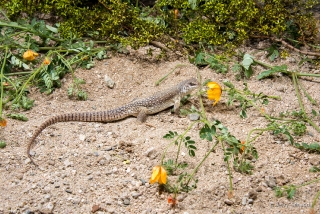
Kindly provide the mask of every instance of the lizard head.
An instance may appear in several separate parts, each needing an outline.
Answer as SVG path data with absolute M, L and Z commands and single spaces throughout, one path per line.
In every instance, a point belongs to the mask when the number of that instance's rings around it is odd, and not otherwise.
M 189 79 L 184 81 L 179 84 L 178 87 L 180 94 L 185 95 L 189 94 L 194 90 L 197 88 L 198 88 L 199 84 L 196 78 L 191 78 Z

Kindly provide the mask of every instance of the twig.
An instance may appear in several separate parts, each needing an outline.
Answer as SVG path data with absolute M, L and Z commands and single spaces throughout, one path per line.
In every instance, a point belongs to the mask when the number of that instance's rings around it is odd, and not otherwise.
M 150 44 L 161 49 L 165 50 L 167 52 L 171 52 L 171 50 L 169 49 L 163 44 L 159 42 L 155 41 L 150 41 L 149 44 Z

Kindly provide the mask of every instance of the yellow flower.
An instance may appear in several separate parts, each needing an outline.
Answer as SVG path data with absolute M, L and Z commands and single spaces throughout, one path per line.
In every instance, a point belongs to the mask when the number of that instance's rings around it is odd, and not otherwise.
M 152 184 L 156 182 L 158 182 L 160 184 L 166 184 L 167 178 L 167 173 L 165 169 L 161 166 L 158 165 L 158 166 L 153 167 L 151 179 L 150 177 L 150 184 Z
M 210 100 L 214 100 L 216 101 L 212 104 L 215 105 L 220 99 L 222 91 L 220 85 L 218 83 L 214 82 L 209 82 L 210 83 L 207 83 L 208 88 L 209 86 L 209 90 L 207 90 L 208 99 Z
M 43 62 L 45 65 L 49 65 L 51 62 L 49 58 L 47 57 L 46 56 Z
M 33 61 L 38 55 L 39 54 L 35 52 L 29 49 L 29 51 L 28 49 L 25 53 L 24 51 L 23 58 L 24 59 L 28 61 Z

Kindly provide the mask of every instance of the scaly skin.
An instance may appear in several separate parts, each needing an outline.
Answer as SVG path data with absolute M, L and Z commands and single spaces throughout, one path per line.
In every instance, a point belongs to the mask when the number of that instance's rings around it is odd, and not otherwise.
M 33 160 L 30 154 L 30 150 L 33 142 L 42 131 L 47 127 L 53 124 L 60 122 L 74 121 L 93 122 L 110 122 L 120 120 L 130 116 L 138 117 L 137 118 L 139 121 L 144 122 L 147 116 L 153 114 L 160 112 L 172 106 L 174 106 L 175 113 L 179 109 L 180 103 L 181 98 L 190 93 L 198 87 L 198 81 L 194 78 L 192 78 L 187 80 L 183 81 L 177 85 L 161 92 L 158 92 L 153 95 L 149 97 L 135 100 L 123 106 L 110 110 L 106 111 L 94 112 L 80 112 L 68 113 L 54 116 L 45 121 L 35 132 L 28 143 L 27 148 L 27 155 L 30 159 L 33 164 L 37 165 Z

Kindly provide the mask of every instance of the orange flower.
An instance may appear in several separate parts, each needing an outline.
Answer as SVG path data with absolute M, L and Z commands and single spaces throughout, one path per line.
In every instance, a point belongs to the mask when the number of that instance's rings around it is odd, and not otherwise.
M 208 99 L 210 100 L 214 100 L 216 101 L 212 104 L 214 105 L 219 101 L 221 96 L 222 90 L 219 84 L 215 82 L 209 82 L 210 83 L 207 83 L 208 88 L 209 86 L 209 90 L 207 90 Z
M 49 58 L 47 57 L 46 56 L 43 62 L 45 65 L 49 65 L 51 62 Z
M 243 145 L 240 149 L 240 153 L 243 153 L 245 149 L 245 142 L 243 141 L 241 141 L 242 146 Z
M 177 10 L 176 8 L 174 11 L 174 19 L 177 19 L 179 12 L 178 8 Z
M 39 54 L 29 49 L 29 51 L 28 49 L 25 53 L 24 51 L 23 58 L 24 59 L 28 61 L 33 61 Z
M 7 125 L 7 121 L 5 119 L 1 118 L 0 119 L 0 126 L 5 127 Z
M 152 174 L 152 175 L 150 179 L 150 184 L 152 184 L 156 182 L 158 182 L 160 184 L 166 184 L 167 180 L 167 174 L 166 170 L 161 166 L 160 165 L 153 167 Z
M 168 203 L 172 205 L 173 206 L 175 206 L 177 203 L 177 199 L 175 197 L 169 196 L 168 199 Z

